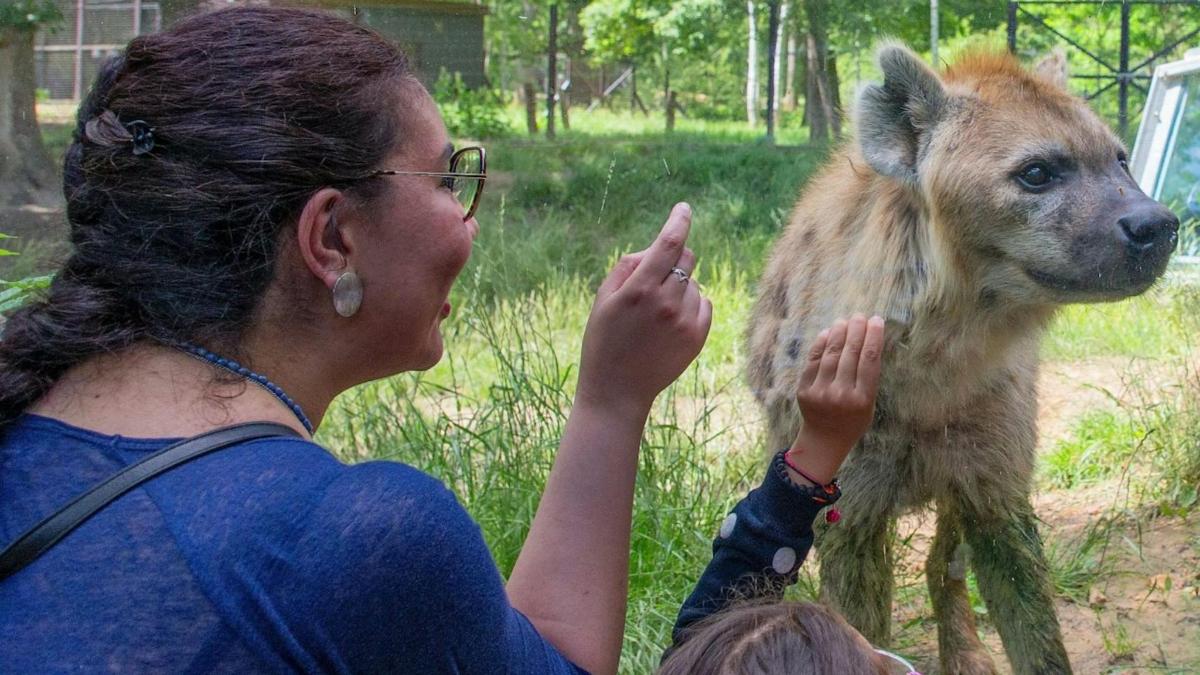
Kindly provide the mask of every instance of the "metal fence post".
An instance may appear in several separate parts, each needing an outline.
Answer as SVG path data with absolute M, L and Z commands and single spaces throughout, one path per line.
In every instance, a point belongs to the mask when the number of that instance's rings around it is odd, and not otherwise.
M 1128 91 L 1130 78 L 1129 67 L 1130 25 L 1131 4 L 1129 0 L 1122 0 L 1121 11 L 1121 26 L 1118 80 L 1119 98 L 1118 126 L 1120 136 L 1125 139 L 1128 128 Z

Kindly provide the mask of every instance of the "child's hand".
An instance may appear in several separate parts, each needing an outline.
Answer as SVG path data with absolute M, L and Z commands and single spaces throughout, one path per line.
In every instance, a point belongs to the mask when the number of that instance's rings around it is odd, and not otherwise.
M 791 462 L 825 485 L 832 480 L 845 457 L 866 431 L 872 421 L 881 372 L 881 357 L 884 340 L 884 320 L 876 315 L 869 320 L 857 313 L 848 322 L 840 319 L 830 328 L 819 334 L 808 355 L 797 395 L 797 401 L 803 416 L 803 427 L 789 451 Z M 792 478 L 803 484 L 810 483 L 797 475 Z
M 686 246 L 691 220 L 690 208 L 684 203 L 674 208 L 661 232 L 648 249 L 623 257 L 600 286 L 586 328 L 583 344 L 577 400 L 645 415 L 656 396 L 680 375 L 698 354 L 706 339 L 712 320 L 712 303 L 702 296 L 697 285 L 688 278 L 695 266 L 695 256 Z

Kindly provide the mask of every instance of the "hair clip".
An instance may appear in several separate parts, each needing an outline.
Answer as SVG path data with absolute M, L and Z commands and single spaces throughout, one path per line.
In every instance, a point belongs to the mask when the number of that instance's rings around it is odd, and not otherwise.
M 155 144 L 153 133 L 154 129 L 147 123 L 141 120 L 134 120 L 124 125 L 131 135 L 131 139 L 134 155 L 140 155 L 148 153 L 154 148 Z

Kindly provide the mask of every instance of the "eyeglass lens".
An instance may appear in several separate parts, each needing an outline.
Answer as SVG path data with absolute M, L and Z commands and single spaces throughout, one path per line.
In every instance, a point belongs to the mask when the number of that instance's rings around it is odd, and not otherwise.
M 450 173 L 463 174 L 482 174 L 482 154 L 476 149 L 467 149 L 455 156 L 450 169 Z M 455 179 L 453 191 L 457 199 L 463 207 L 465 212 L 470 212 L 472 206 L 479 191 L 480 179 L 457 177 Z

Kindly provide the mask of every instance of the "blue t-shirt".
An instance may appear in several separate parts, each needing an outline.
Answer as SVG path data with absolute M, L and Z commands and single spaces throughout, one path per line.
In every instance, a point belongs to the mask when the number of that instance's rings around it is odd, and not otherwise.
M 409 466 L 385 460 L 346 466 L 316 444 L 292 437 L 246 442 L 203 457 L 150 481 L 115 501 L 26 568 L 0 583 L 0 672 L 37 673 L 116 671 L 191 673 L 232 672 L 581 673 L 539 635 L 530 622 L 507 602 L 503 581 L 475 523 L 441 482 Z M 21 417 L 0 439 L 0 548 L 46 516 L 123 467 L 178 439 L 137 439 L 99 434 L 33 414 Z

